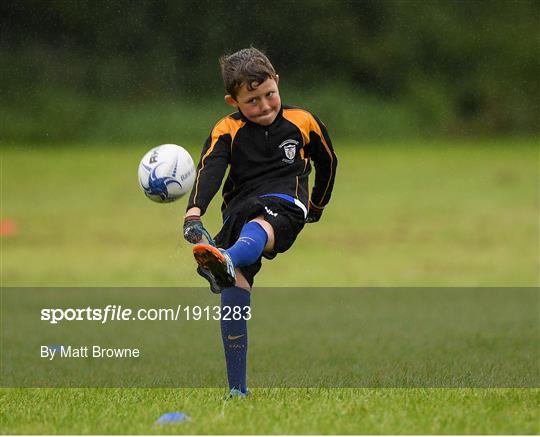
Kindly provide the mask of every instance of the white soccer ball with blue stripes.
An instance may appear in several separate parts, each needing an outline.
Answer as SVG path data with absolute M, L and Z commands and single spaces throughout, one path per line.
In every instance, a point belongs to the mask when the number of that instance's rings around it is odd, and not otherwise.
M 138 171 L 139 181 L 140 186 L 146 196 L 153 201 L 160 203 L 165 203 L 177 200 L 190 191 L 194 184 L 196 169 L 192 158 L 188 152 L 183 148 L 174 144 L 163 144 L 152 149 L 145 154 L 140 163 Z

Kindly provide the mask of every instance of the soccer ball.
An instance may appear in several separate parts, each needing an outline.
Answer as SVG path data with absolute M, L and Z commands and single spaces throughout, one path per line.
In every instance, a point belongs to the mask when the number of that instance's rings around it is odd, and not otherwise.
M 193 160 L 188 152 L 183 148 L 174 144 L 163 144 L 152 149 L 145 154 L 139 165 L 138 174 L 140 187 L 148 198 L 156 202 L 163 203 L 171 202 L 180 198 L 190 190 L 194 184 L 196 171 Z

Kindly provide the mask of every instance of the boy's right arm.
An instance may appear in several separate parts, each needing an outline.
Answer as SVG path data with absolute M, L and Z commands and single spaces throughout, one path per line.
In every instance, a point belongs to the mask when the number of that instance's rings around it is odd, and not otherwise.
M 184 221 L 184 238 L 191 243 L 196 243 L 201 241 L 203 227 L 200 218 L 205 212 L 211 200 L 218 191 L 230 160 L 230 136 L 226 135 L 217 135 L 214 130 L 205 143 L 197 169 L 195 182 L 190 196 Z

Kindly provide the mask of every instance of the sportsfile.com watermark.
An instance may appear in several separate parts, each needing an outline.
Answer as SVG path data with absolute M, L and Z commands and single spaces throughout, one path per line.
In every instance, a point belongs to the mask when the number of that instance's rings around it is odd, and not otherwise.
M 539 287 L 399 288 L 319 288 L 258 288 L 252 312 L 241 303 L 222 303 L 233 308 L 221 308 L 219 298 L 205 288 L 120 288 L 3 287 L 1 291 L 1 323 L 2 365 L 0 369 L 0 387 L 222 387 L 224 382 L 223 353 L 248 350 L 254 366 L 249 376 L 251 387 L 266 387 L 459 388 L 535 388 L 539 386 L 538 370 L 540 335 L 540 291 Z M 281 370 L 276 373 L 276 358 Z M 231 329 L 220 330 L 222 324 Z
M 64 308 L 41 308 L 40 320 L 55 325 L 63 322 L 92 321 L 101 323 L 133 321 L 179 321 L 242 320 L 250 320 L 252 315 L 249 306 L 200 306 L 178 305 L 174 308 L 142 308 L 134 309 L 112 304 L 104 307 Z

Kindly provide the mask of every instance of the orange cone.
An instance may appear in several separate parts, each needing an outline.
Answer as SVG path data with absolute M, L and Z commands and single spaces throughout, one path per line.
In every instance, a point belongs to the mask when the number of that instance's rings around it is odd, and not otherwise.
M 17 224 L 14 220 L 8 219 L 2 219 L 4 220 L 0 220 L 0 236 L 4 237 L 5 236 L 11 236 L 16 234 L 18 229 Z

